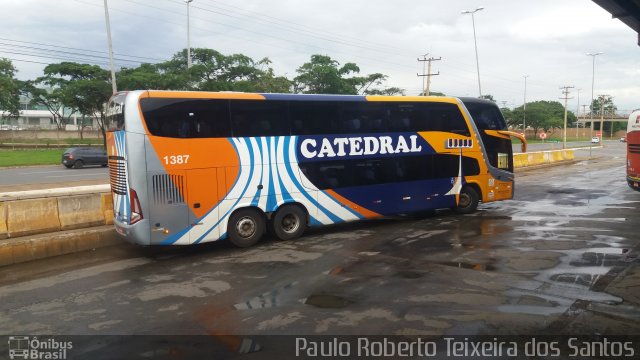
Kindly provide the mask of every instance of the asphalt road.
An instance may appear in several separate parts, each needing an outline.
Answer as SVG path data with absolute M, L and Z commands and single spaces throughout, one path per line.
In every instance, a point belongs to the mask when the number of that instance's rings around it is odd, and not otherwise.
M 108 183 L 108 168 L 90 166 L 80 169 L 68 169 L 61 165 L 47 165 L 45 166 L 35 166 L 0 169 L 0 191 L 4 187 L 15 186 L 49 184 L 59 186 L 69 186 L 79 182 L 87 181 Z
M 461 217 L 445 210 L 430 217 L 375 220 L 311 230 L 299 241 L 283 242 L 268 240 L 251 249 L 236 249 L 223 242 L 188 248 L 142 248 L 126 244 L 90 252 L 64 256 L 0 269 L 0 334 L 215 334 L 234 335 L 312 334 L 323 335 L 348 334 L 428 335 L 519 334 L 640 334 L 640 282 L 638 225 L 640 221 L 640 193 L 629 190 L 624 179 L 625 165 L 624 144 L 614 144 L 599 152 L 599 158 L 518 172 L 515 200 L 481 205 L 477 213 Z

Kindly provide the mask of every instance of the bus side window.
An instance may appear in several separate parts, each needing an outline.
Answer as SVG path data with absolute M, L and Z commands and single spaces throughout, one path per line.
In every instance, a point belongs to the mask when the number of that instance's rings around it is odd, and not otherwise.
M 288 109 L 287 102 L 281 101 L 264 101 L 242 100 L 231 100 L 230 111 L 232 115 L 232 120 L 233 136 L 238 137 L 283 136 L 290 134 Z
M 339 110 L 338 103 L 333 101 L 324 101 L 320 102 L 308 101 L 291 101 L 289 104 L 289 113 L 292 120 L 292 135 L 298 135 L 321 134 L 333 134 L 340 133 L 339 122 Z
M 161 132 L 160 135 L 164 137 L 178 137 L 179 127 L 179 126 L 176 122 L 169 118 L 164 118 L 163 121 L 161 128 Z
M 418 103 L 388 103 L 389 121 L 389 131 L 396 132 L 406 132 L 423 131 L 418 111 L 420 104 Z

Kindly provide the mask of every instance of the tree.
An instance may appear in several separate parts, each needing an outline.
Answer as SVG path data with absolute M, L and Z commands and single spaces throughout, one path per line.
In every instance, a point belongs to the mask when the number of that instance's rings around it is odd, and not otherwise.
M 513 127 L 516 128 L 515 123 L 517 123 L 516 119 L 514 119 L 514 115 L 512 110 L 508 108 L 504 107 L 500 109 L 504 118 L 507 123 L 508 124 Z
M 592 101 L 590 108 L 594 116 L 594 118 L 599 117 L 603 114 L 605 117 L 613 115 L 618 110 L 613 101 L 612 97 L 605 95 L 598 95 L 598 97 Z M 601 111 L 604 110 L 603 113 Z
M 526 104 L 526 126 L 533 128 L 535 134 L 542 128 L 546 133 L 554 129 L 563 127 L 564 111 L 564 107 L 560 102 L 554 101 L 536 101 Z M 520 106 L 512 110 L 511 119 L 507 119 L 508 124 L 515 128 L 522 124 L 523 116 L 524 115 L 523 106 Z M 574 122 L 576 119 L 574 113 L 568 113 L 568 121 Z
M 225 55 L 213 49 L 201 48 L 194 48 L 192 52 L 192 67 L 187 69 L 187 53 L 186 49 L 175 54 L 171 60 L 158 64 L 144 64 L 137 68 L 122 70 L 120 76 L 121 87 L 128 89 L 144 89 L 148 88 L 159 89 L 188 90 L 215 91 L 273 92 L 290 92 L 292 83 L 285 77 L 277 76 L 270 66 L 271 62 L 267 57 L 257 62 L 247 56 L 240 54 Z
M 110 75 L 108 71 L 94 65 L 82 64 L 67 62 L 56 64 L 51 64 L 45 67 L 42 79 L 43 83 L 53 87 L 60 87 L 60 99 L 64 105 L 70 108 L 75 109 L 81 114 L 95 117 L 97 121 L 103 136 L 103 143 L 106 148 L 106 128 L 105 130 L 106 103 L 112 94 L 112 90 L 110 82 Z
M 493 95 L 489 94 L 484 94 L 486 95 L 483 95 L 478 98 L 483 99 L 489 100 L 495 103 L 496 101 L 494 99 Z
M 387 87 L 389 88 L 379 89 L 369 89 L 364 91 L 365 96 L 366 95 L 379 95 L 388 96 L 399 95 L 404 96 L 405 94 L 405 90 L 397 87 Z
M 45 78 L 39 78 L 34 81 L 27 81 L 24 85 L 24 91 L 32 103 L 46 107 L 48 111 L 52 114 L 54 121 L 58 130 L 63 130 L 70 121 L 71 117 L 77 112 L 77 109 L 73 109 L 65 115 L 62 90 L 59 86 L 48 90 L 37 86 L 47 82 Z
M 165 71 L 169 67 L 164 64 L 142 64 L 138 67 L 134 68 L 123 68 L 118 73 L 118 87 L 122 90 L 136 90 L 145 89 L 168 90 L 187 90 L 189 81 L 186 71 Z
M 261 66 L 266 66 L 266 69 L 261 69 L 261 73 L 255 84 L 255 91 L 259 92 L 274 93 L 290 93 L 293 86 L 293 82 L 285 77 L 281 76 L 275 76 L 274 70 L 269 66 L 271 62 L 268 58 L 264 58 L 257 63 L 257 64 Z
M 299 93 L 338 94 L 346 94 L 355 95 L 365 90 L 372 85 L 378 85 L 386 79 L 385 75 L 377 73 L 364 76 L 354 76 L 360 72 L 359 67 L 354 63 L 347 63 L 340 67 L 338 62 L 325 55 L 312 55 L 310 61 L 304 64 L 297 69 L 298 76 L 294 77 L 294 92 Z
M 21 90 L 23 87 L 23 83 L 15 78 L 16 70 L 11 61 L 2 57 L 0 60 L 0 111 L 13 117 L 17 117 L 19 115 L 20 105 L 19 98 Z

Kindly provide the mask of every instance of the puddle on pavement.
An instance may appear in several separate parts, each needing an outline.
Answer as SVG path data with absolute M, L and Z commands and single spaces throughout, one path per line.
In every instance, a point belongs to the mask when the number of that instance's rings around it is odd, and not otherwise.
M 581 274 L 558 274 L 550 276 L 550 280 L 556 282 L 572 284 L 590 287 L 599 279 L 601 275 Z
M 304 300 L 304 304 L 310 305 L 321 308 L 342 308 L 347 306 L 352 303 L 352 302 L 345 298 L 340 296 L 328 294 L 312 294 Z
M 552 194 L 574 194 L 579 193 L 584 191 L 585 190 L 577 189 L 550 189 L 552 190 L 547 190 L 547 193 Z
M 288 294 L 292 288 L 296 286 L 299 282 L 295 281 L 279 288 L 274 289 L 268 292 L 261 294 L 246 301 L 234 304 L 234 308 L 237 310 L 243 310 L 260 309 L 276 307 L 283 303 L 283 298 L 290 296 Z
M 497 270 L 495 266 L 491 264 L 474 263 L 460 262 L 438 262 L 437 264 L 454 267 L 460 268 L 469 269 L 480 271 L 492 271 Z

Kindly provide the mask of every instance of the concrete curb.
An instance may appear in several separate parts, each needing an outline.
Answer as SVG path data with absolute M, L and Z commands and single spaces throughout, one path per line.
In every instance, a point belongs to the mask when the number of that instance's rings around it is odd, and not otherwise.
M 74 195 L 92 194 L 97 193 L 110 193 L 110 184 L 103 184 L 101 185 L 91 185 L 70 187 L 33 190 L 17 191 L 0 193 L 0 201 L 5 201 L 29 199 L 54 197 Z
M 0 241 L 0 266 L 5 266 L 40 259 L 84 251 L 92 249 L 115 245 L 123 242 L 112 226 L 107 225 L 88 229 L 82 229 L 16 238 L 8 239 Z
M 113 224 L 113 207 L 109 184 L 98 185 L 73 187 L 0 193 L 0 239 L 18 237 L 37 234 L 51 233 L 57 231 Z
M 574 149 L 564 149 L 562 150 L 554 150 L 513 154 L 514 168 L 523 168 L 533 166 L 556 163 L 575 160 Z

